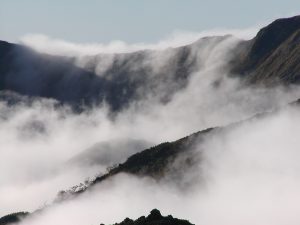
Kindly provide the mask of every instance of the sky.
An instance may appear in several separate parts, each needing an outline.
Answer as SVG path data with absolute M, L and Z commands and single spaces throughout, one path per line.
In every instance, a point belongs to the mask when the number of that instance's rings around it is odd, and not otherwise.
M 29 34 L 43 34 L 55 38 L 62 39 L 74 42 L 97 42 L 106 43 L 113 40 L 121 40 L 128 43 L 143 42 L 154 42 L 166 37 L 172 32 L 181 31 L 199 31 L 222 28 L 235 29 L 245 28 L 267 23 L 277 18 L 291 16 L 297 14 L 300 8 L 300 4 L 299 0 L 276 1 L 272 0 L 226 0 L 228 1 L 213 0 L 95 0 L 0 0 L 0 39 L 13 42 L 17 42 L 23 36 Z

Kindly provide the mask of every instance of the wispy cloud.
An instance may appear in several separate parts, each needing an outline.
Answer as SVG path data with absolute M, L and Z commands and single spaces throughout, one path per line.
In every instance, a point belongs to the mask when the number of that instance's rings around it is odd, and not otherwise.
M 180 31 L 176 31 L 168 37 L 155 43 L 138 43 L 130 44 L 123 41 L 119 40 L 112 41 L 108 43 L 83 43 L 85 44 L 78 43 L 74 43 L 59 39 L 54 38 L 41 34 L 30 34 L 26 35 L 20 39 L 21 43 L 29 46 L 39 51 L 55 55 L 66 55 L 70 56 L 83 55 L 92 55 L 104 53 L 125 53 L 148 49 L 155 50 L 161 50 L 170 47 L 177 47 L 189 44 L 203 37 L 211 36 L 215 36 L 226 35 L 230 34 L 242 39 L 249 39 L 255 36 L 260 27 L 261 26 L 257 26 L 246 29 L 215 29 L 206 31 L 198 32 Z
M 75 114 L 66 108 L 56 108 L 52 100 L 36 99 L 32 105 L 21 104 L 11 105 L 1 102 L 0 107 L 0 151 L 1 155 L 0 160 L 0 215 L 21 210 L 34 210 L 46 202 L 51 202 L 58 191 L 83 181 L 85 177 L 104 171 L 107 165 L 101 163 L 91 167 L 79 165 L 68 167 L 67 163 L 75 157 L 87 151 L 97 143 L 106 142 L 108 143 L 134 139 L 152 145 L 162 142 L 175 140 L 196 131 L 215 126 L 224 126 L 250 117 L 257 113 L 276 108 L 284 105 L 299 98 L 300 92 L 297 87 L 292 87 L 287 91 L 280 87 L 265 89 L 261 88 L 241 87 L 238 78 L 228 78 L 226 66 L 233 50 L 239 40 L 229 37 L 218 41 L 210 39 L 203 45 L 199 44 L 192 50 L 197 62 L 196 69 L 189 77 L 186 87 L 177 91 L 168 102 L 163 103 L 146 95 L 141 101 L 135 101 L 112 119 L 109 115 L 109 109 L 104 105 L 93 108 L 80 114 Z M 269 118 L 248 123 L 230 131 L 212 136 L 204 145 L 207 150 L 203 167 L 210 183 L 205 191 L 199 185 L 199 191 L 186 194 L 165 184 L 126 176 L 117 177 L 75 200 L 57 205 L 23 224 L 90 224 L 102 222 L 111 223 L 120 221 L 126 217 L 136 217 L 146 214 L 151 208 L 160 208 L 166 214 L 170 213 L 198 224 L 280 224 L 290 222 L 284 218 L 293 218 L 298 222 L 298 218 L 293 212 L 297 211 L 297 207 L 284 208 L 293 197 L 299 197 L 295 189 L 286 187 L 298 187 L 296 165 L 298 143 L 297 138 L 299 119 L 293 108 Z M 79 45 L 42 37 L 29 36 L 23 39 L 24 43 L 36 49 L 47 53 L 80 57 L 93 54 L 104 53 L 129 52 L 144 49 L 158 49 L 190 43 L 207 34 L 235 33 L 239 36 L 255 35 L 253 30 L 249 31 L 218 31 L 203 33 L 180 33 L 156 44 L 138 44 L 130 45 L 122 43 L 103 45 Z M 158 58 L 154 53 L 147 62 L 152 71 L 163 70 L 164 74 L 171 73 L 167 66 L 173 55 Z M 122 159 L 133 153 L 142 149 L 121 149 L 114 147 L 111 157 L 117 159 L 122 153 Z M 161 91 L 170 84 L 166 81 Z M 261 217 L 253 219 L 254 212 Z M 106 66 L 111 65 L 108 59 Z M 274 207 L 273 200 L 278 203 Z M 270 217 L 275 212 L 276 217 Z M 130 64 L 133 68 L 138 65 Z M 281 217 L 279 211 L 284 212 Z

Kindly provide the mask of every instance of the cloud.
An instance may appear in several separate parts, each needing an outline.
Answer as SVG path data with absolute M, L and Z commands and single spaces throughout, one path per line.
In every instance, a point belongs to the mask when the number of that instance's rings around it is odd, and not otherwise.
M 0 109 L 0 154 L 0 203 L 0 215 L 22 210 L 34 210 L 45 203 L 52 201 L 57 192 L 83 181 L 86 177 L 105 172 L 107 163 L 100 163 L 95 166 L 67 166 L 69 161 L 99 143 L 120 143 L 127 139 L 129 146 L 133 144 L 130 140 L 134 139 L 152 146 L 162 142 L 175 140 L 196 131 L 215 126 L 224 126 L 250 117 L 255 114 L 273 109 L 284 105 L 299 98 L 300 90 L 296 87 L 285 88 L 279 87 L 267 89 L 260 88 L 242 87 L 238 79 L 228 77 L 227 63 L 239 39 L 228 37 L 220 41 L 215 38 L 198 41 L 191 51 L 196 60 L 196 69 L 190 74 L 185 87 L 176 91 L 167 102 L 161 102 L 155 97 L 163 95 L 163 91 L 150 94 L 146 92 L 141 101 L 133 101 L 127 108 L 112 118 L 105 104 L 85 111 L 80 114 L 76 114 L 66 107 L 57 107 L 54 100 L 35 99 L 32 104 L 19 103 L 13 106 L 1 100 Z M 82 224 L 83 220 L 90 224 L 102 222 L 118 222 L 128 216 L 135 217 L 148 213 L 152 208 L 160 208 L 166 214 L 171 213 L 178 217 L 185 218 L 200 224 L 217 224 L 215 218 L 224 218 L 224 222 L 234 220 L 231 216 L 236 210 L 243 209 L 245 214 L 250 210 L 242 201 L 252 200 L 243 195 L 249 190 L 242 184 L 261 181 L 255 177 L 263 168 L 258 168 L 255 175 L 243 178 L 244 174 L 249 175 L 247 160 L 249 153 L 254 162 L 262 157 L 266 160 L 268 154 L 262 155 L 264 147 L 268 148 L 271 156 L 271 144 L 259 145 L 264 141 L 258 137 L 270 136 L 277 148 L 282 147 L 278 134 L 272 132 L 268 127 L 273 126 L 278 129 L 280 118 L 287 119 L 297 135 L 297 122 L 291 123 L 292 119 L 298 119 L 288 112 L 282 117 L 274 117 L 274 124 L 269 121 L 253 123 L 234 131 L 211 138 L 205 145 L 208 151 L 206 168 L 207 176 L 213 181 L 207 190 L 185 194 L 163 183 L 158 184 L 150 180 L 143 180 L 126 176 L 117 177 L 76 200 L 55 206 L 28 223 L 37 224 L 57 224 L 60 220 L 68 224 Z M 72 55 L 91 54 L 107 52 L 123 51 L 122 48 L 105 46 L 95 47 L 71 45 L 59 41 L 47 43 L 47 37 L 45 42 L 41 41 L 41 47 L 62 55 Z M 152 54 L 145 62 L 154 73 L 153 80 L 162 87 L 156 90 L 163 90 L 173 83 L 161 79 L 157 74 L 170 74 L 172 66 L 168 66 L 175 56 L 171 50 L 167 56 Z M 141 149 L 119 149 L 117 144 L 111 152 L 112 161 L 123 159 Z M 161 42 L 152 48 L 164 48 L 192 40 L 193 33 L 188 39 L 185 35 L 172 41 Z M 261 186 L 258 185 L 251 194 L 253 201 L 258 201 Z M 230 202 L 230 196 L 234 195 L 233 190 L 237 193 L 234 206 L 225 208 L 224 203 Z M 134 51 L 146 47 L 142 44 L 123 47 L 129 51 Z M 241 171 L 237 181 L 238 186 L 234 187 L 235 166 Z M 252 147 L 247 146 L 254 146 L 257 152 L 258 158 L 251 154 Z M 131 63 L 127 65 L 134 70 L 139 66 Z M 283 134 L 293 137 L 286 127 Z M 29 39 L 39 47 L 39 40 Z M 246 151 L 238 155 L 239 146 Z M 278 150 L 277 157 L 281 158 L 283 153 Z M 285 164 L 287 164 L 294 155 L 290 155 Z M 284 198 L 281 203 L 287 203 L 288 198 Z M 274 165 L 271 169 L 277 165 L 278 161 L 274 161 Z M 109 59 L 106 66 L 112 65 Z M 270 182 L 266 188 L 275 183 Z M 267 209 L 267 202 L 268 198 L 264 203 Z
M 215 29 L 207 31 L 198 32 L 182 31 L 176 31 L 168 37 L 155 43 L 136 43 L 130 44 L 120 40 L 115 40 L 108 43 L 88 43 L 82 44 L 74 43 L 59 39 L 46 36 L 42 34 L 28 34 L 20 39 L 20 43 L 29 46 L 38 51 L 50 54 L 56 55 L 71 56 L 94 55 L 98 54 L 127 53 L 146 49 L 151 50 L 162 50 L 171 47 L 177 47 L 190 44 L 194 42 L 203 37 L 212 36 L 220 36 L 230 34 L 242 39 L 249 39 L 255 36 L 260 26 L 255 26 L 247 29 Z
M 147 215 L 151 209 L 158 208 L 166 215 L 171 214 L 177 217 L 187 219 L 196 224 L 231 224 L 235 225 L 244 224 L 264 225 L 269 224 L 276 225 L 288 223 L 293 224 L 298 224 L 300 219 L 297 202 L 300 198 L 299 191 L 299 160 L 300 154 L 298 149 L 299 143 L 297 136 L 300 127 L 299 106 L 284 109 L 265 117 L 261 117 L 224 129 L 218 130 L 207 136 L 204 142 L 199 143 L 196 149 L 202 156 L 201 164 L 195 168 L 194 173 L 201 173 L 204 181 L 191 183 L 196 186 L 185 193 L 172 184 L 161 181 L 157 183 L 152 180 L 134 177 L 123 174 L 119 175 L 96 186 L 88 192 L 72 200 L 50 207 L 40 214 L 23 222 L 24 225 L 46 224 L 97 224 L 101 223 L 110 224 L 120 221 L 127 217 L 136 218 L 142 215 Z M 190 173 L 186 175 L 192 177 Z

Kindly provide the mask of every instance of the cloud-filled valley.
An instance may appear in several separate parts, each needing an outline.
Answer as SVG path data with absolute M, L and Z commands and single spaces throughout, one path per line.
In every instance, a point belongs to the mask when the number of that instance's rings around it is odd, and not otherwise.
M 133 177 L 126 175 L 119 175 L 96 186 L 90 191 L 74 199 L 55 205 L 31 218 L 24 220 L 24 224 L 31 224 L 50 223 L 79 224 L 86 223 L 93 224 L 101 222 L 112 223 L 116 220 L 120 221 L 126 217 L 136 218 L 140 215 L 145 214 L 154 207 L 160 208 L 163 213 L 176 215 L 180 217 L 185 217 L 197 224 L 205 223 L 210 224 L 220 223 L 227 224 L 238 224 L 242 222 L 248 224 L 279 224 L 288 221 L 292 224 L 296 224 L 298 220 L 297 206 L 292 204 L 298 197 L 299 177 L 298 168 L 299 153 L 297 147 L 299 143 L 295 135 L 299 128 L 298 106 L 277 112 L 265 118 L 256 118 L 233 127 L 226 128 L 209 135 L 205 141 L 198 144 L 194 151 L 203 154 L 202 164 L 195 167 L 186 174 L 186 179 L 191 179 L 189 183 L 191 187 L 186 190 L 177 189 L 173 184 L 163 180 L 158 183 L 150 179 Z M 192 173 L 201 174 L 202 180 L 193 182 L 194 177 Z
M 78 45 L 41 36 L 27 36 L 22 41 L 23 45 L 0 42 L 0 150 L 0 216 L 19 211 L 28 211 L 33 213 L 19 223 L 25 225 L 46 224 L 111 224 L 122 220 L 127 217 L 134 218 L 147 214 L 152 208 L 158 208 L 164 214 L 186 219 L 193 223 L 210 225 L 217 224 L 298 224 L 300 220 L 297 204 L 299 197 L 299 147 L 298 135 L 300 122 L 298 100 L 300 95 L 297 70 L 292 68 L 297 64 L 298 38 L 300 22 L 297 18 L 272 23 L 252 38 L 254 29 L 230 31 L 234 35 L 203 37 L 212 33 L 178 35 L 154 45 L 114 43 L 106 45 Z M 93 180 L 125 162 L 128 157 L 162 143 L 174 143 L 172 148 L 177 148 L 177 140 L 208 128 L 216 128 L 188 145 L 190 151 L 182 152 L 164 166 L 167 170 L 160 178 L 120 172 L 88 187 L 83 193 L 62 201 L 56 201 L 58 193 L 75 185 Z M 292 24 L 283 32 L 278 32 L 278 39 L 268 36 L 270 31 L 287 27 L 285 23 Z M 256 47 L 267 41 L 274 43 L 267 46 L 268 52 L 258 51 Z M 279 77 L 269 66 L 281 62 Z M 294 49 L 290 55 L 282 50 L 287 46 Z M 190 167 L 186 168 L 189 162 L 185 157 L 194 159 Z M 264 73 L 265 77 L 259 81 L 256 75 Z M 292 75 L 288 78 L 284 76 L 287 72 Z

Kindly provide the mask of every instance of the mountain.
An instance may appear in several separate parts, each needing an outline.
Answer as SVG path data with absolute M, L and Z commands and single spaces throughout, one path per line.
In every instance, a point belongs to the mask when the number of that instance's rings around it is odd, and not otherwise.
M 165 217 L 161 215 L 160 211 L 156 209 L 153 209 L 147 217 L 143 216 L 139 217 L 138 219 L 134 220 L 127 218 L 123 220 L 123 221 L 119 223 L 115 223 L 114 225 L 195 225 L 188 222 L 190 221 L 174 218 L 174 217 L 170 215 L 166 216 Z M 19 222 L 23 219 L 29 214 L 24 212 L 20 212 L 18 213 L 14 213 L 0 218 L 0 225 L 4 225 L 15 224 Z M 105 224 L 101 224 L 99 225 L 103 225 Z
M 204 150 L 203 141 L 217 134 L 223 134 L 234 128 L 254 120 L 261 120 L 277 113 L 283 108 L 278 108 L 271 111 L 257 114 L 252 117 L 245 120 L 230 124 L 226 126 L 211 128 L 194 133 L 172 142 L 165 142 L 131 155 L 124 163 L 116 164 L 112 167 L 109 167 L 107 173 L 96 177 L 86 185 L 77 185 L 68 190 L 60 191 L 55 202 L 58 202 L 71 199 L 77 195 L 82 193 L 96 185 L 116 176 L 116 175 L 124 173 L 140 177 L 147 177 L 155 180 L 159 182 L 161 180 L 170 181 L 176 184 L 179 188 L 186 189 L 190 186 L 189 183 L 202 182 L 200 173 L 191 173 L 199 165 L 201 165 L 202 153 Z M 290 103 L 288 107 L 295 107 L 299 110 L 300 104 L 300 100 Z M 186 174 L 190 174 L 189 179 L 185 179 Z M 198 149 L 195 151 L 195 146 Z M 173 165 L 180 165 L 179 167 Z
M 201 172 L 193 173 L 194 169 L 199 169 L 197 166 L 201 167 L 202 153 L 205 149 L 202 143 L 207 139 L 218 134 L 223 134 L 234 128 L 242 125 L 252 120 L 260 120 L 273 115 L 281 110 L 276 108 L 276 110 L 259 114 L 244 121 L 242 121 L 223 127 L 212 128 L 197 132 L 173 142 L 166 142 L 134 154 L 127 159 L 124 163 L 117 164 L 113 167 L 110 167 L 108 172 L 104 175 L 100 175 L 93 180 L 87 183 L 76 185 L 69 189 L 60 191 L 54 201 L 54 205 L 49 205 L 30 214 L 25 214 L 29 217 L 32 215 L 38 214 L 48 208 L 65 201 L 72 200 L 83 193 L 90 190 L 108 180 L 114 178 L 118 175 L 123 173 L 133 175 L 139 177 L 148 177 L 158 182 L 162 181 L 167 182 L 172 182 L 171 184 L 176 186 L 183 190 L 189 191 L 189 187 L 198 182 L 203 182 L 201 175 Z M 118 224 L 139 224 L 143 225 L 152 224 L 153 221 L 149 221 L 146 219 L 148 218 L 142 217 L 135 221 L 128 219 L 129 218 Z M 167 222 L 171 217 L 170 216 L 162 218 L 161 224 L 170 224 L 171 221 Z M 299 109 L 300 105 L 299 100 L 290 104 L 291 107 L 296 107 Z M 15 213 L 2 218 L 16 218 Z M 181 165 L 179 167 L 173 165 Z M 189 177 L 185 175 L 189 173 Z M 174 222 L 173 224 L 178 224 Z
M 121 173 L 126 173 L 133 174 L 139 176 L 149 176 L 157 180 L 165 177 L 173 173 L 174 175 L 178 176 L 178 180 L 186 171 L 182 170 L 183 168 L 187 169 L 191 167 L 200 160 L 193 152 L 193 147 L 200 142 L 209 134 L 217 128 L 211 128 L 190 135 L 186 137 L 180 139 L 173 142 L 166 142 L 142 151 L 131 156 L 123 163 L 118 165 L 110 170 L 108 174 L 102 176 L 95 179 L 94 183 L 100 182 L 108 177 Z M 182 165 L 181 169 L 177 171 L 171 171 L 167 166 L 171 164 L 182 155 L 183 157 L 180 162 Z
M 259 31 L 255 38 L 249 41 L 243 42 L 238 46 L 238 56 L 234 59 L 232 72 L 247 79 L 248 82 L 254 84 L 268 85 L 283 84 L 298 84 L 300 80 L 300 16 L 296 16 L 290 18 L 278 19 L 273 22 Z
M 124 162 L 108 168 L 108 172 L 104 175 L 100 175 L 86 185 L 82 184 L 74 186 L 71 189 L 60 191 L 55 202 L 63 201 L 72 198 L 78 194 L 82 193 L 93 186 L 122 173 L 125 173 L 141 177 L 150 177 L 153 179 L 158 181 L 162 179 L 168 180 L 172 180 L 172 182 L 177 182 L 178 187 L 186 188 L 189 181 L 185 181 L 184 177 L 186 173 L 201 161 L 201 154 L 194 151 L 194 147 L 200 143 L 209 135 L 213 132 L 222 128 L 210 128 L 190 135 L 173 142 L 166 142 L 144 150 L 132 155 Z M 173 167 L 174 162 L 180 164 L 180 168 Z M 194 181 L 201 178 L 199 177 L 193 177 Z
M 162 102 L 168 102 L 172 95 L 186 86 L 191 73 L 196 72 L 197 50 L 201 51 L 201 47 L 212 43 L 216 44 L 228 38 L 228 36 L 204 38 L 190 45 L 177 48 L 172 48 L 161 51 L 142 51 L 124 54 L 105 54 L 83 57 L 89 62 L 83 67 L 77 66 L 75 58 L 49 55 L 36 52 L 27 47 L 0 41 L 0 99 L 12 104 L 37 97 L 52 98 L 63 104 L 69 104 L 77 110 L 81 110 L 86 106 L 91 106 L 105 102 L 109 105 L 112 111 L 124 110 L 132 101 L 137 101 L 152 95 L 158 98 Z M 300 16 L 277 20 L 259 31 L 257 35 L 252 40 L 246 41 L 241 40 L 233 50 L 233 55 L 228 66 L 233 76 L 238 76 L 248 85 L 261 85 L 265 86 L 282 84 L 287 85 L 298 84 L 300 76 Z M 212 128 L 198 132 L 173 142 L 165 142 L 132 155 L 123 164 L 119 161 L 124 159 L 122 155 L 116 162 L 108 153 L 103 153 L 111 163 L 121 163 L 109 168 L 108 173 L 97 177 L 86 186 L 60 192 L 56 202 L 62 201 L 81 193 L 95 185 L 122 173 L 126 173 L 137 176 L 146 176 L 158 181 L 162 179 L 176 181 L 180 185 L 184 182 L 183 188 L 188 187 L 184 175 L 197 164 L 201 161 L 201 152 L 194 152 L 194 146 L 200 143 L 211 134 L 226 129 L 230 129 L 232 125 L 222 128 Z M 124 225 L 131 224 L 191 224 L 186 221 L 180 221 L 169 216 L 165 217 L 161 216 L 159 211 L 153 210 L 148 217 L 142 217 L 135 221 L 127 219 L 120 223 Z M 114 148 L 125 145 L 123 142 L 116 145 L 98 144 L 72 159 L 70 163 L 77 163 L 83 158 L 87 164 L 99 162 L 97 156 L 103 149 Z M 0 224 L 19 221 L 25 214 L 16 213 L 0 218 Z M 157 58 L 166 60 L 160 68 L 158 60 L 156 71 L 149 63 L 149 59 Z M 107 58 L 111 62 L 104 70 L 98 71 L 98 62 L 106 62 Z M 135 148 L 132 152 L 148 144 L 137 142 L 132 144 L 127 143 L 129 147 Z M 175 163 L 181 164 L 180 170 L 170 166 Z M 202 177 L 193 177 L 190 179 L 199 179 Z M 90 161 L 93 157 L 95 161 Z
M 100 175 L 90 182 L 89 183 L 77 185 L 68 190 L 60 191 L 57 196 L 53 205 L 49 205 L 32 213 L 14 213 L 0 218 L 0 224 L 6 225 L 23 219 L 25 216 L 29 218 L 44 211 L 48 208 L 56 205 L 63 201 L 71 200 L 81 194 L 110 179 L 115 177 L 120 174 L 125 173 L 139 177 L 146 177 L 151 178 L 159 182 L 161 180 L 174 182 L 171 184 L 176 184 L 179 188 L 187 190 L 191 186 L 190 183 L 203 182 L 201 179 L 201 172 L 193 173 L 193 170 L 199 165 L 201 165 L 202 155 L 202 151 L 204 147 L 202 144 L 205 139 L 209 139 L 212 135 L 225 133 L 235 127 L 239 126 L 252 120 L 260 120 L 276 113 L 280 109 L 260 114 L 246 120 L 223 127 L 212 128 L 197 132 L 173 142 L 166 142 L 134 154 L 127 159 L 124 163 L 117 164 L 113 167 L 109 168 L 109 170 L 106 174 Z M 116 223 L 115 225 L 125 225 L 129 224 L 146 225 L 163 224 L 186 225 L 190 224 L 188 221 L 175 219 L 171 216 L 164 217 L 160 215 L 159 210 L 153 210 L 148 217 L 141 217 L 135 221 L 127 218 L 120 223 Z M 290 104 L 293 107 L 300 107 L 299 100 Z M 185 179 L 186 174 L 189 174 L 188 179 Z M 180 167 L 172 166 L 174 165 L 180 165 Z M 195 151 L 195 147 L 197 147 L 197 151 Z
M 179 90 L 186 86 L 190 74 L 196 71 L 201 63 L 197 57 L 198 52 L 204 51 L 203 46 L 218 44 L 230 36 L 215 37 L 203 38 L 189 45 L 176 48 L 171 48 L 159 51 L 153 51 L 147 50 L 130 53 L 116 54 L 101 54 L 93 56 L 84 56 L 78 59 L 85 62 L 84 68 L 77 66 L 75 57 L 69 57 L 55 56 L 39 53 L 25 46 L 0 41 L 0 90 L 14 91 L 23 95 L 51 98 L 71 105 L 76 109 L 80 109 L 85 106 L 97 105 L 106 102 L 114 112 L 127 107 L 133 101 L 153 96 L 157 97 L 161 102 L 166 102 Z M 241 41 L 233 50 L 233 55 L 229 65 L 231 73 L 243 78 L 247 83 L 264 85 L 287 84 L 295 84 L 299 83 L 300 59 L 300 15 L 291 18 L 279 19 L 259 31 L 254 39 L 247 41 Z

